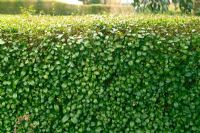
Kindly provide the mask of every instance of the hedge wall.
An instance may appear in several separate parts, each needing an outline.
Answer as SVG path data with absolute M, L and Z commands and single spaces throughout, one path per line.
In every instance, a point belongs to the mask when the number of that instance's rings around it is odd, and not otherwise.
M 67 132 L 71 133 L 76 132 L 128 133 L 135 132 L 141 133 L 160 132 L 200 132 L 200 26 L 200 19 L 192 17 L 173 17 L 169 18 L 162 16 L 145 16 L 141 17 L 135 16 L 112 16 L 58 17 L 36 17 L 0 16 L 0 124 L 0 132 L 18 132 L 22 133 L 31 132 L 53 132 L 60 133 Z

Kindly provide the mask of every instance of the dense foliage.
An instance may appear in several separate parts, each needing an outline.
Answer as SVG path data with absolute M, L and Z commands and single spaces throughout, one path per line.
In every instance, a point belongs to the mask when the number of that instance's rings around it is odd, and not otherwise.
M 135 16 L 111 17 L 106 16 L 64 17 L 41 17 L 0 16 L 0 124 L 0 132 L 18 132 L 22 133 L 31 132 L 54 132 L 58 133 L 69 132 L 159 132 L 200 132 L 200 31 L 200 19 L 192 17 L 168 17 L 158 16 L 154 17 L 148 16 L 139 17 Z

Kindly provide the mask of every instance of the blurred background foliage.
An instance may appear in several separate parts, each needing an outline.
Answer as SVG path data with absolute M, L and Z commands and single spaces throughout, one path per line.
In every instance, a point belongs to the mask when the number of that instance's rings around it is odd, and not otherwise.
M 116 12 L 117 13 L 132 13 L 133 11 L 133 9 L 131 5 L 113 5 L 101 4 L 97 4 L 98 2 L 98 0 L 91 0 L 86 4 L 81 5 L 69 4 L 57 1 L 49 0 L 0 0 L 0 14 L 23 14 L 28 12 L 32 14 L 39 14 L 58 15 L 76 15 L 95 14 L 104 14 Z

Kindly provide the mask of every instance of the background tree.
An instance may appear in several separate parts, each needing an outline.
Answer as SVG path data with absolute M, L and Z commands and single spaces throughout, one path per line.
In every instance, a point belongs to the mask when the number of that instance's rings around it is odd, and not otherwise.
M 168 11 L 169 6 L 170 4 L 170 0 L 133 0 L 133 4 L 132 4 L 137 12 L 149 11 L 157 13 L 155 12 L 164 12 Z M 181 12 L 186 13 L 191 13 L 193 8 L 193 1 L 191 0 L 172 0 L 172 2 L 175 6 L 175 10 L 179 8 L 178 7 L 180 8 Z
M 194 13 L 195 15 L 199 15 L 200 17 L 200 0 L 195 0 L 194 5 Z
M 193 1 L 191 0 L 180 0 L 179 2 L 179 6 L 180 10 L 184 13 L 191 13 L 191 12 L 193 8 Z

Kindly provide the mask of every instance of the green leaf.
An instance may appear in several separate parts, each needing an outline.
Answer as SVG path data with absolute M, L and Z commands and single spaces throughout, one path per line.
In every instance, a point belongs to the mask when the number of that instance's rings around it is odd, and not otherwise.
M 57 111 L 59 111 L 59 106 L 58 105 L 54 105 L 54 109 Z
M 78 119 L 75 117 L 74 116 L 71 120 L 74 124 L 78 123 Z
M 64 82 L 61 86 L 63 87 L 61 88 L 67 88 L 67 84 L 65 83 Z
M 64 123 L 68 121 L 69 120 L 69 116 L 67 115 L 65 115 L 62 119 L 62 123 Z
M 14 93 L 13 96 L 14 99 L 18 98 L 17 97 L 17 93 Z
M 1 38 L 0 41 L 0 45 L 5 44 L 5 43 Z
M 132 120 L 130 123 L 130 127 L 134 127 L 135 125 L 135 124 Z
M 3 85 L 11 85 L 11 82 L 9 81 L 3 81 Z

